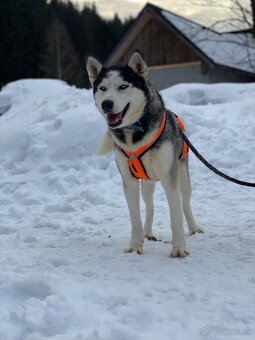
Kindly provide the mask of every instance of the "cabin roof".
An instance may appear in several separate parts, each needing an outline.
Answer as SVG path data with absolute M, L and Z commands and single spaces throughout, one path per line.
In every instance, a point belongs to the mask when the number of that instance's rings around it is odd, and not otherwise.
M 201 59 L 207 62 L 254 74 L 255 74 L 255 40 L 251 32 L 247 31 L 242 31 L 235 33 L 231 32 L 227 33 L 220 33 L 180 16 L 151 4 L 147 4 L 140 13 L 133 24 L 109 57 L 106 64 L 110 64 L 116 62 L 120 56 L 124 54 L 126 49 L 128 48 L 140 33 L 142 28 L 146 25 L 151 17 L 155 17 L 159 20 L 172 32 L 174 31 L 179 37 L 183 41 L 197 52 Z

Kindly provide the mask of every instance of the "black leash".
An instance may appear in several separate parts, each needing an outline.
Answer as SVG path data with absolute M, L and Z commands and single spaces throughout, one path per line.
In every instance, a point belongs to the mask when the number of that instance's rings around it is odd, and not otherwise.
M 242 186 L 255 187 L 255 183 L 252 183 L 239 180 L 229 176 L 225 174 L 217 169 L 203 158 L 203 157 L 191 143 L 189 140 L 181 130 L 180 132 L 183 139 L 191 150 L 202 163 L 212 171 L 219 176 L 227 180 Z

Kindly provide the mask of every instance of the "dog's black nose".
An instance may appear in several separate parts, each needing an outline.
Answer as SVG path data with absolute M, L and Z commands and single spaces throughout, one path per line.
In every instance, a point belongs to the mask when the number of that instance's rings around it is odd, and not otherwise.
M 101 104 L 102 109 L 106 112 L 108 112 L 112 110 L 113 106 L 113 101 L 111 100 L 104 100 Z

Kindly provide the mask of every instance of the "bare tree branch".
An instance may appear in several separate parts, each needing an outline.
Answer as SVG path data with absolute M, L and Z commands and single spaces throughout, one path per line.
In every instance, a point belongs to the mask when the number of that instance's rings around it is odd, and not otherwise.
M 226 0 L 223 5 L 219 0 L 191 0 L 193 5 L 207 7 L 208 10 L 217 9 L 217 11 L 221 10 L 227 14 L 227 15 L 224 19 L 218 18 L 208 27 L 212 30 L 203 31 L 198 27 L 193 29 L 195 30 L 188 33 L 192 40 L 202 48 L 209 48 L 211 53 L 219 56 L 219 50 L 221 56 L 232 61 L 232 64 L 247 70 L 248 69 L 255 73 L 255 0 Z M 243 30 L 245 27 L 252 30 L 253 34 L 247 32 L 237 33 L 217 33 L 221 27 L 230 27 L 232 32 Z
M 253 35 L 255 39 L 255 0 L 251 0 L 252 15 L 253 23 Z
M 222 30 L 223 25 L 224 26 L 234 30 L 249 29 L 253 28 L 253 19 L 252 21 L 253 14 L 251 2 L 255 2 L 255 0 L 228 0 L 224 1 L 224 3 L 219 0 L 192 0 L 192 4 L 199 7 L 206 7 L 210 11 L 215 12 L 218 17 L 213 24 L 214 29 Z M 217 22 L 217 25 L 214 23 Z

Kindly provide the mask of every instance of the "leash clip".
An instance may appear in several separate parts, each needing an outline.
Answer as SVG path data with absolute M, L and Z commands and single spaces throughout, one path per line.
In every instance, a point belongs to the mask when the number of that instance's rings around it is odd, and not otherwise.
M 134 153 L 131 153 L 129 156 L 129 157 L 131 161 L 135 161 L 137 158 Z

